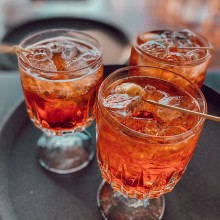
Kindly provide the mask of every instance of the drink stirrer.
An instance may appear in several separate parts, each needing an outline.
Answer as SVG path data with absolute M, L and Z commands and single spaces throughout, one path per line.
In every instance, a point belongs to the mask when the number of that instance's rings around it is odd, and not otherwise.
M 162 104 L 151 100 L 142 99 L 145 101 L 151 104 L 155 105 L 169 109 L 179 111 L 184 113 L 188 113 L 193 115 L 202 117 L 206 119 L 212 120 L 218 122 L 220 122 L 220 117 L 215 116 L 207 114 L 201 113 L 202 112 L 197 112 L 186 109 L 181 108 L 179 107 Z

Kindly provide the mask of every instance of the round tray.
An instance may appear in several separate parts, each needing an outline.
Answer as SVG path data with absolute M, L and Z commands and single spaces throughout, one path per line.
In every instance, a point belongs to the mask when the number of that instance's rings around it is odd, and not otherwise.
M 30 121 L 26 112 L 24 101 L 22 100 L 13 107 L 1 125 L 0 130 L 0 219 L 7 220 L 71 220 L 75 219 L 80 220 L 95 220 L 102 219 L 97 206 L 96 199 L 96 193 L 102 178 L 95 158 L 90 165 L 83 170 L 73 175 L 55 175 L 46 171 L 39 166 L 36 160 L 36 142 L 41 133 Z M 219 161 L 220 153 L 220 140 L 219 136 L 220 128 L 220 124 L 212 121 L 206 121 L 205 125 L 196 150 L 190 163 L 185 173 L 180 181 L 171 193 L 165 195 L 166 204 L 165 213 L 163 219 L 175 220 L 179 219 L 208 220 L 220 220 L 220 192 L 219 188 L 220 184 L 220 165 Z M 206 97 L 210 114 L 219 115 L 220 105 L 220 95 L 204 85 L 203 92 Z M 95 128 L 94 124 L 88 129 L 92 136 L 95 143 Z M 106 75 L 119 66 L 108 66 L 105 70 Z

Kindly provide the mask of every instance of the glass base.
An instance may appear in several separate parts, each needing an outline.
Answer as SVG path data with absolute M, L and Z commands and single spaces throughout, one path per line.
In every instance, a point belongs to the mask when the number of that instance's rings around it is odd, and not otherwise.
M 159 220 L 162 218 L 165 208 L 165 201 L 164 196 L 154 199 L 138 200 L 136 199 L 126 198 L 121 194 L 112 189 L 111 185 L 106 182 L 107 181 L 103 181 L 99 187 L 97 194 L 97 200 L 98 206 L 102 215 L 104 219 L 109 220 L 128 220 L 126 219 L 133 220 Z
M 37 144 L 38 148 L 38 160 L 42 167 L 54 173 L 63 174 L 68 174 L 76 172 L 86 167 L 90 162 L 94 158 L 95 152 L 94 148 L 92 144 L 92 139 L 90 135 L 86 130 L 81 132 L 77 132 L 69 135 L 61 136 L 48 136 L 44 134 L 40 137 Z

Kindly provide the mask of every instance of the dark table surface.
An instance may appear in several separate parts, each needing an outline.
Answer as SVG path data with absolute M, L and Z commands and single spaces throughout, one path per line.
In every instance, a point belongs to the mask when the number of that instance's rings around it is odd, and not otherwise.
M 9 110 L 18 100 L 23 98 L 23 95 L 20 83 L 19 75 L 17 71 L 12 72 L 6 71 L 1 71 L 0 74 L 0 122 L 2 121 L 5 115 Z

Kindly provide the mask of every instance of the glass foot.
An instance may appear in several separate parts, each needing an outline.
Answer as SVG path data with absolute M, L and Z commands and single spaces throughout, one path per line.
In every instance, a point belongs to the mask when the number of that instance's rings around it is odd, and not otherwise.
M 81 132 L 77 132 L 73 134 L 62 136 L 50 136 L 42 135 L 39 139 L 37 144 L 38 148 L 38 160 L 42 167 L 52 172 L 60 174 L 68 174 L 76 172 L 86 167 L 94 157 L 95 153 L 95 150 L 92 143 L 92 139 L 90 135 L 86 130 Z
M 159 197 L 161 198 L 146 200 L 138 200 L 134 199 L 126 198 L 121 194 L 113 190 L 110 185 L 106 181 L 102 181 L 101 185 L 99 187 L 97 194 L 97 200 L 98 206 L 102 215 L 104 219 L 109 220 L 128 220 L 126 219 L 133 220 L 159 220 L 162 218 L 165 208 L 165 201 L 164 196 Z

